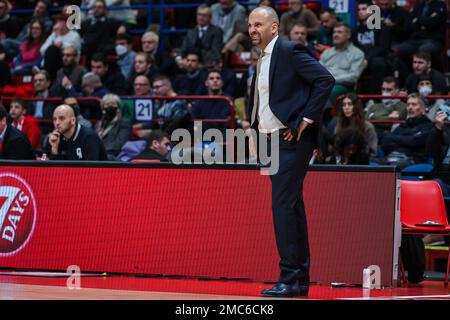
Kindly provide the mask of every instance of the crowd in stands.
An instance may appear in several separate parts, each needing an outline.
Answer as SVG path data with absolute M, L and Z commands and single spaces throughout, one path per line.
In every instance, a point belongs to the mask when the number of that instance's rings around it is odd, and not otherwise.
M 258 5 L 271 6 L 280 14 L 280 38 L 302 43 L 313 57 L 326 67 L 336 81 L 323 115 L 322 140 L 311 161 L 316 164 L 359 165 L 393 164 L 403 167 L 419 163 L 432 163 L 436 171 L 449 172 L 450 160 L 450 91 L 446 67 L 448 3 L 443 0 L 423 0 L 407 1 L 407 7 L 398 6 L 395 0 L 358 0 L 356 7 L 356 24 L 353 29 L 346 17 L 336 13 L 330 8 L 316 8 L 301 0 L 287 0 L 287 7 L 270 0 L 253 1 L 253 5 L 246 7 L 234 0 L 210 0 L 197 7 L 191 22 L 181 7 L 175 11 L 176 21 L 168 22 L 189 29 L 177 44 L 160 49 L 160 37 L 168 37 L 161 29 L 168 26 L 145 25 L 147 20 L 140 10 L 107 10 L 112 6 L 128 6 L 141 1 L 119 0 L 30 0 L 26 1 L 0 0 L 0 158 L 30 160 L 34 159 L 79 160 L 168 161 L 172 145 L 171 132 L 180 128 L 194 131 L 194 119 L 218 119 L 234 121 L 236 127 L 248 130 L 249 124 L 246 109 L 250 86 L 261 51 L 252 45 L 247 29 L 247 20 L 250 9 Z M 156 97 L 150 105 L 153 121 L 137 121 L 131 117 L 124 102 L 127 97 L 144 98 Z M 82 22 L 78 30 L 68 27 L 69 5 L 77 5 L 89 9 L 82 12 Z M 370 28 L 368 7 L 373 3 L 381 9 L 381 27 Z M 410 281 L 419 282 L 424 278 L 421 266 L 410 266 Z M 439 179 L 444 194 L 450 197 L 450 178 L 447 173 Z M 203 128 L 228 128 L 228 122 L 204 121 Z M 134 32 L 143 17 L 145 33 L 138 35 Z M 13 9 L 32 9 L 29 15 L 15 14 Z M 227 97 L 234 102 L 234 114 L 226 101 L 217 97 Z M 212 98 L 208 100 L 181 97 L 196 95 Z M 377 95 L 370 100 L 360 98 L 361 94 Z M 443 95 L 442 99 L 429 99 L 435 95 Z M 30 84 L 18 80 L 31 78 Z
M 229 104 L 224 100 L 175 99 L 176 96 L 195 95 L 230 98 L 235 104 L 235 125 L 248 130 L 248 116 L 244 113 L 249 89 L 259 55 L 259 49 L 252 47 L 247 28 L 247 17 L 251 8 L 259 5 L 272 6 L 280 15 L 280 36 L 284 39 L 303 43 L 314 57 L 330 71 L 336 82 L 323 115 L 323 140 L 311 162 L 319 164 L 394 164 L 402 166 L 436 160 L 437 151 L 427 144 L 428 138 L 443 130 L 443 113 L 450 115 L 450 99 L 426 99 L 431 95 L 449 95 L 449 87 L 445 67 L 447 3 L 441 0 L 410 0 L 407 7 L 398 6 L 395 0 L 359 0 L 356 6 L 356 26 L 351 28 L 348 19 L 328 8 L 316 8 L 301 0 L 289 0 L 285 6 L 269 0 L 254 1 L 254 5 L 244 6 L 234 0 L 207 1 L 195 9 L 195 16 L 185 27 L 189 29 L 178 45 L 160 50 L 160 37 L 166 37 L 155 24 L 144 26 L 145 32 L 139 35 L 132 32 L 139 20 L 139 10 L 108 10 L 112 5 L 125 6 L 138 3 L 134 1 L 83 0 L 77 1 L 24 1 L 0 0 L 0 90 L 9 125 L 26 134 L 36 157 L 65 159 L 116 160 L 127 142 L 151 138 L 157 142 L 147 141 L 146 145 L 164 144 L 174 130 L 180 128 L 193 130 L 193 119 L 227 119 L 231 116 Z M 127 97 L 153 97 L 152 106 L 153 121 L 136 121 L 123 112 L 123 99 Z M 78 144 L 80 138 L 66 133 L 84 136 L 94 134 L 102 145 L 98 152 L 64 152 L 58 149 Z M 83 11 L 80 29 L 71 29 L 67 23 L 70 13 L 66 10 L 69 5 L 78 5 L 88 9 Z M 368 24 L 370 14 L 367 9 L 374 3 L 381 9 L 381 27 L 373 29 Z M 227 129 L 227 123 L 206 122 L 202 128 Z M 16 79 L 32 78 L 29 91 L 22 90 Z M 59 118 L 69 130 L 65 133 L 55 130 Z M 383 96 L 369 100 L 360 99 L 360 93 Z M 32 9 L 28 15 L 14 13 L 14 9 Z M 64 108 L 56 110 L 63 103 L 72 109 Z M 89 102 L 85 98 L 98 98 Z M 94 154 L 101 158 L 89 158 Z M 4 153 L 2 158 L 11 158 Z

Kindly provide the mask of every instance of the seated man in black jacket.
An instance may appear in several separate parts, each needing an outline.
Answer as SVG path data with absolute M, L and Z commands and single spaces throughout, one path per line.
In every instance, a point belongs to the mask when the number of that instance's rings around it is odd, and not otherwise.
M 107 160 L 107 155 L 103 143 L 97 134 L 93 129 L 82 126 L 77 123 L 75 113 L 73 108 L 67 105 L 60 105 L 55 110 L 53 114 L 53 121 L 55 130 L 49 134 L 45 148 L 48 158 L 55 160 L 90 160 L 94 161 L 103 160 Z
M 35 158 L 32 146 L 27 136 L 21 131 L 7 124 L 7 119 L 8 113 L 5 108 L 0 101 L 0 159 L 25 160 L 31 160 L 35 159 Z
M 91 71 L 99 76 L 103 84 L 109 91 L 118 95 L 125 95 L 127 92 L 125 85 L 125 79 L 120 70 L 115 62 L 108 63 L 107 57 L 102 53 L 97 53 L 93 55 L 90 63 L 91 67 Z
M 148 142 L 148 147 L 140 154 L 133 159 L 137 160 L 151 160 L 168 161 L 168 155 L 170 151 L 170 140 L 168 134 L 160 130 L 153 130 L 149 135 L 147 140 Z
M 407 118 L 406 122 L 401 124 L 391 132 L 385 132 L 383 136 L 381 147 L 386 155 L 389 163 L 401 166 L 407 166 L 416 163 L 424 163 L 427 161 L 426 148 L 426 142 L 433 125 L 425 114 L 426 110 L 426 105 L 424 100 L 417 94 L 409 94 L 407 101 Z M 389 160 L 394 158 L 399 160 Z

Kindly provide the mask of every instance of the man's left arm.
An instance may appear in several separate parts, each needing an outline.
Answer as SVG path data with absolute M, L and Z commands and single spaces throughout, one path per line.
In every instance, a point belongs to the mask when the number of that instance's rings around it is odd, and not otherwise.
M 311 86 L 310 97 L 305 109 L 299 116 L 296 122 L 298 128 L 304 127 L 303 129 L 310 123 L 316 121 L 320 121 L 322 111 L 328 99 L 335 82 L 334 78 L 325 68 L 307 52 L 307 48 L 301 45 L 296 45 L 293 50 L 292 64 L 297 74 L 307 83 Z

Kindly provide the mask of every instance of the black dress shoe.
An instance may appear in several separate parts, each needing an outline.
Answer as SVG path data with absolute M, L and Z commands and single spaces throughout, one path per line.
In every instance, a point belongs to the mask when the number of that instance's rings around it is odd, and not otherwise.
M 277 284 L 273 287 L 269 289 L 265 289 L 261 291 L 262 296 L 273 297 L 285 297 L 304 296 L 308 296 L 309 286 L 310 285 L 300 284 L 297 282 L 292 284 L 279 283 Z

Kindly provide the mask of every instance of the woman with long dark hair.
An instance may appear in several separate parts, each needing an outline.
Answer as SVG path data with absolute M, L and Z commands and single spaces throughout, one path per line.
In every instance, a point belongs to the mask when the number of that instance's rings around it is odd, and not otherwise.
M 378 140 L 374 126 L 370 122 L 366 121 L 361 101 L 355 93 L 347 93 L 342 100 L 338 103 L 337 110 L 337 115 L 335 125 L 335 127 L 331 126 L 330 132 L 334 133 L 334 135 L 338 134 L 342 130 L 348 128 L 355 128 L 364 136 L 366 144 L 366 150 L 371 158 L 375 157 L 377 152 Z
M 12 75 L 14 76 L 26 74 L 31 73 L 32 67 L 39 65 L 42 59 L 40 49 L 42 45 L 46 38 L 45 27 L 42 21 L 38 20 L 34 20 L 31 24 L 29 34 L 26 40 L 20 45 L 19 50 L 19 55 L 14 59 L 12 67 Z

